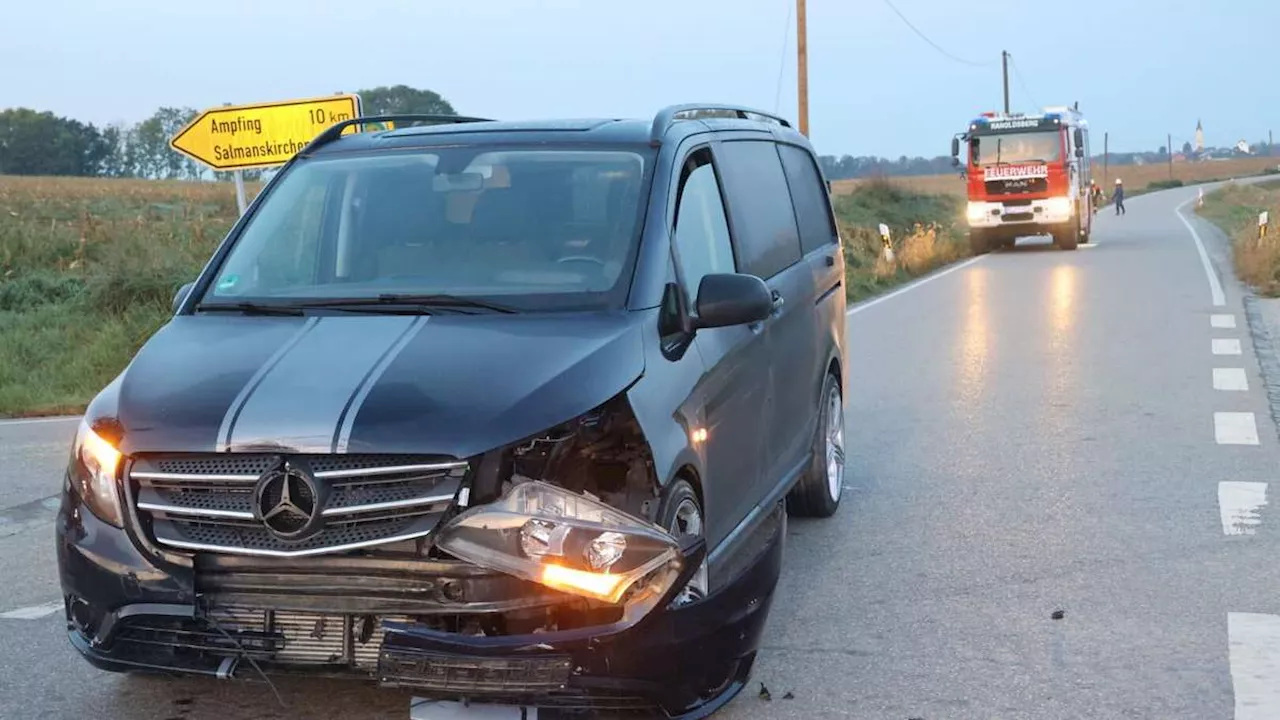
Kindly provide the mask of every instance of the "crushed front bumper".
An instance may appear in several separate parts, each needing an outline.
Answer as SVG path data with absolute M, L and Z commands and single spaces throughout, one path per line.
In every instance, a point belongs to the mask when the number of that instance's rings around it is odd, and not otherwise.
M 58 522 L 58 549 L 70 643 L 92 663 L 103 669 L 233 677 L 262 672 L 371 679 L 384 686 L 406 688 L 423 697 L 603 712 L 652 711 L 667 717 L 704 718 L 731 700 L 747 681 L 780 571 L 786 512 L 779 506 L 762 526 L 758 550 L 705 599 L 678 607 L 664 603 L 633 625 L 602 625 L 520 634 L 478 634 L 460 618 L 485 616 L 498 596 L 511 597 L 514 579 L 460 563 L 441 563 L 431 582 L 390 571 L 362 575 L 311 573 L 202 573 L 198 559 L 155 555 L 127 531 L 104 524 L 71 501 L 65 503 Z M 706 548 L 701 543 L 686 549 L 686 576 L 701 563 Z M 536 585 L 517 592 L 535 606 L 549 590 Z M 337 557 L 327 560 L 336 566 L 359 566 L 362 559 Z M 685 577 L 672 588 L 672 595 L 689 579 Z

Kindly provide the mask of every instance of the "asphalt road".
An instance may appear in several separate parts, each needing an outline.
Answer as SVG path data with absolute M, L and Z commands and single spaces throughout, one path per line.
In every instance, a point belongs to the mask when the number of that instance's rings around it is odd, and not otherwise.
M 1250 720 L 1280 717 L 1280 525 L 1259 501 L 1280 464 L 1280 449 L 1237 283 L 1223 271 L 1218 305 L 1195 242 L 1174 207 L 1196 193 L 1185 189 L 1131 199 L 1127 217 L 1101 216 L 1095 244 L 1067 254 L 1030 239 L 1014 250 L 982 257 L 851 312 L 851 474 L 844 506 L 833 520 L 790 524 L 786 565 L 752 687 L 721 715 L 726 718 L 1002 718 L 1232 718 Z M 409 699 L 401 694 L 312 682 L 282 682 L 283 709 L 261 685 L 120 678 L 90 669 L 67 645 L 58 615 L 42 605 L 57 599 L 49 507 L 75 423 L 0 424 L 0 614 L 0 718 L 218 718 L 405 718 Z M 1213 261 L 1222 269 L 1222 240 L 1213 229 L 1193 219 Z

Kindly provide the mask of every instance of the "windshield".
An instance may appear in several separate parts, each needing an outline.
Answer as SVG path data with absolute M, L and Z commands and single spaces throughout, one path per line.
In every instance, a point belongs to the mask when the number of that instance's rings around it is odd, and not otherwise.
M 1060 159 L 1061 143 L 1059 134 L 1056 130 L 1043 132 L 1011 133 L 975 137 L 972 141 L 974 165 L 989 165 L 999 163 L 1051 162 Z
M 592 150 L 505 146 L 501 149 L 456 147 L 387 154 L 342 156 L 300 162 L 278 180 L 224 261 L 203 300 L 209 304 L 252 301 L 277 304 L 401 294 L 500 297 L 504 305 L 526 309 L 534 307 L 595 307 L 624 282 L 623 274 L 638 232 L 646 159 L 633 151 L 604 149 Z

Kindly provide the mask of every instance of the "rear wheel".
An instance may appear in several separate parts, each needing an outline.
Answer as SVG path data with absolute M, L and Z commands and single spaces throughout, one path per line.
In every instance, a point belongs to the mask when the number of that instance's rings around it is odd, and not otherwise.
M 835 376 L 829 373 L 826 377 L 822 391 L 817 428 L 813 448 L 813 460 L 809 468 L 789 494 L 787 504 L 790 514 L 805 517 L 829 517 L 835 513 L 839 505 L 843 490 L 845 461 L 844 411 L 841 392 Z

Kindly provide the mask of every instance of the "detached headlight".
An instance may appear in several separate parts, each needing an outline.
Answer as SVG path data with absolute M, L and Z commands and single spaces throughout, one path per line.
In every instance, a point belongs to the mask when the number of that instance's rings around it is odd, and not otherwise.
M 976 222 L 984 219 L 989 211 L 987 203 L 981 202 L 969 202 L 967 205 L 967 219 L 971 222 Z
M 75 489 L 85 504 L 98 518 L 120 528 L 123 523 L 118 489 L 117 474 L 121 464 L 122 455 L 115 447 L 92 430 L 86 421 L 82 420 L 74 443 L 71 473 Z
M 645 601 L 656 603 L 674 585 L 682 565 L 677 540 L 661 528 L 592 499 L 543 482 L 534 481 L 519 484 L 497 502 L 474 508 L 458 516 L 440 531 L 436 546 L 465 561 L 534 581 L 558 590 L 611 603 Z
M 1065 197 L 1054 197 L 1045 201 L 1045 212 L 1050 215 L 1059 216 L 1069 216 L 1073 213 L 1074 207 L 1071 198 Z

